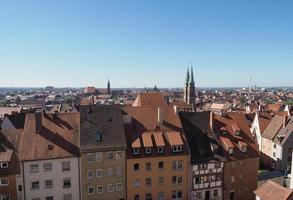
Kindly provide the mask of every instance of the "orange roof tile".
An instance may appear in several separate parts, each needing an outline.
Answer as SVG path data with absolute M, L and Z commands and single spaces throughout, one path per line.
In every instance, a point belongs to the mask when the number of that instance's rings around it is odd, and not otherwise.
M 146 147 L 153 147 L 152 138 L 152 133 L 148 132 L 144 132 L 142 135 L 143 146 Z
M 220 139 L 221 144 L 225 147 L 225 150 L 228 150 L 230 148 L 234 148 L 234 146 L 230 139 L 226 137 L 221 136 L 219 137 Z
M 140 140 L 138 137 L 132 144 L 132 148 L 140 148 L 141 146 Z
M 165 133 L 168 140 L 171 146 L 178 145 L 183 145 L 183 141 L 181 137 L 179 132 L 171 131 L 166 131 Z
M 155 140 L 156 146 L 165 146 L 165 142 L 164 141 L 162 132 L 157 132 L 153 133 L 153 135 Z
M 292 199 L 292 190 L 286 188 L 270 180 L 267 181 L 261 185 L 254 191 L 257 196 L 262 200 L 287 200 Z

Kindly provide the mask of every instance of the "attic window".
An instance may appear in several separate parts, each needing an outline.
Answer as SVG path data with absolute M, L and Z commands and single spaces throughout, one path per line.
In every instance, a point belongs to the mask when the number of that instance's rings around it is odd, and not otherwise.
M 240 136 L 240 132 L 241 134 L 240 130 L 236 130 L 235 133 L 236 136 Z
M 233 154 L 234 152 L 234 148 L 229 148 L 228 151 L 229 154 Z
M 101 142 L 102 140 L 102 134 L 100 132 L 96 132 L 95 137 L 95 141 L 97 142 Z
M 133 148 L 133 155 L 139 155 L 140 153 L 140 149 L 138 148 Z
M 174 146 L 173 145 L 172 150 L 175 154 L 175 152 L 182 152 L 182 146 L 177 145 L 179 146 Z
M 1 163 L 0 164 L 0 168 L 4 169 L 7 168 L 8 168 L 8 162 L 3 162 Z
M 56 120 L 58 118 L 57 113 L 53 113 L 53 120 Z
M 48 150 L 53 150 L 53 145 L 49 144 L 48 146 Z

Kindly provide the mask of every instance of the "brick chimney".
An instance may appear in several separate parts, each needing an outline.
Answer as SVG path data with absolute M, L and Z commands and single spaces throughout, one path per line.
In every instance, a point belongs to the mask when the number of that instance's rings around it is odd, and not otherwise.
M 162 107 L 158 107 L 158 123 L 160 126 L 163 122 L 163 108 Z
M 38 110 L 36 110 L 35 113 L 35 122 L 36 132 L 39 133 L 41 132 L 42 126 L 42 110 L 40 109 Z

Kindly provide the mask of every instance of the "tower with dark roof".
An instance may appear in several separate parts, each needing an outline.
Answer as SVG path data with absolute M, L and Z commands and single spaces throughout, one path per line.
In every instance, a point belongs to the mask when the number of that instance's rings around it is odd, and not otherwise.
M 195 102 L 195 84 L 193 72 L 193 68 L 191 65 L 190 74 L 189 72 L 189 68 L 187 68 L 187 72 L 185 85 L 184 90 L 184 102 L 186 102 L 188 104 L 194 104 Z
M 107 94 L 110 95 L 111 93 L 110 80 L 108 78 L 107 87 Z
M 185 84 L 184 91 L 184 102 L 187 102 L 188 98 L 188 88 L 190 76 L 189 75 L 189 69 L 187 66 L 187 71 Z

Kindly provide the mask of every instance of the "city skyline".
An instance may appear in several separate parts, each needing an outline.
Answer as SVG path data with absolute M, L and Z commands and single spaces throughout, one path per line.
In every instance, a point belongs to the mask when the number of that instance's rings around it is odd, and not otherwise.
M 269 87 L 274 86 L 293 86 L 291 75 L 292 70 L 293 34 L 293 14 L 291 10 L 293 2 L 283 0 L 282 4 L 274 1 L 247 1 L 243 2 L 225 1 L 187 1 L 181 2 L 151 1 L 144 2 L 124 1 L 90 1 L 83 2 L 73 1 L 30 1 L 14 3 L 2 1 L 0 5 L 0 64 L 1 72 L 0 87 L 44 87 L 50 85 L 57 87 L 83 87 L 91 85 L 101 88 L 106 86 L 108 77 L 111 81 L 111 88 L 138 88 L 158 86 L 160 88 L 182 88 L 184 84 L 187 65 L 194 65 L 195 87 L 249 87 L 251 76 L 253 85 Z

